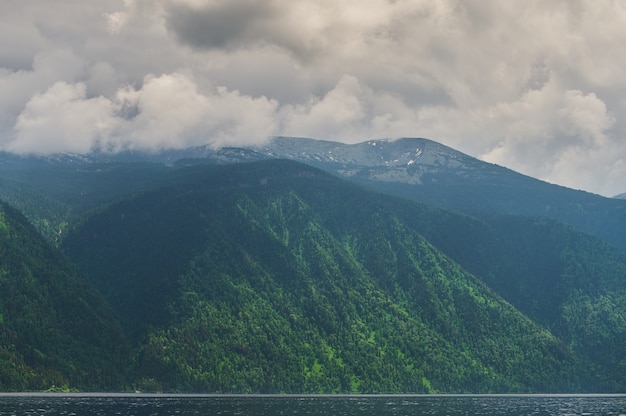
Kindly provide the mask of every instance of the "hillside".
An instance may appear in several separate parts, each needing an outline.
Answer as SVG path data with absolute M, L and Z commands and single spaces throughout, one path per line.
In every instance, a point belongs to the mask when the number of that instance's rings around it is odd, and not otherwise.
M 616 391 L 626 387 L 622 371 L 624 325 L 618 312 L 623 302 L 623 259 L 596 239 L 583 240 L 593 247 L 567 243 L 580 239 L 574 230 L 563 228 L 564 247 L 545 254 L 546 262 L 564 269 L 529 268 L 534 243 L 554 233 L 554 224 L 536 224 L 534 235 L 518 238 L 505 227 L 516 226 L 513 220 L 481 220 L 365 191 L 314 169 L 294 162 L 272 161 L 219 167 L 197 166 L 177 169 L 166 186 L 119 201 L 86 218 L 63 243 L 66 254 L 78 264 L 119 315 L 134 346 L 133 383 L 146 389 L 207 392 L 516 392 Z M 532 308 L 532 292 L 521 290 L 533 285 L 536 270 L 566 286 L 535 293 L 543 307 L 557 309 L 557 315 Z M 581 292 L 590 281 L 584 268 L 603 264 L 605 277 L 597 292 Z M 520 268 L 513 275 L 520 287 L 499 280 L 507 276 L 506 260 L 516 259 L 510 248 L 525 254 L 510 266 Z M 579 270 L 562 256 L 565 251 L 578 259 Z M 592 263 L 578 255 L 590 248 L 594 249 Z M 591 349 L 598 346 L 614 354 L 600 357 Z M 463 248 L 482 257 L 472 263 Z M 490 266 L 487 261 L 504 253 L 508 256 Z M 584 325 L 590 318 L 603 325 L 591 328 Z M 504 246 L 490 237 L 511 238 Z M 475 226 L 479 234 L 465 234 Z M 561 296 L 557 304 L 548 296 Z
M 76 270 L 58 251 L 48 245 L 20 213 L 2 203 L 0 207 L 0 391 L 17 391 L 63 389 L 79 386 L 87 390 L 110 390 L 123 388 L 126 377 L 123 372 L 129 350 L 121 329 L 107 305 L 88 283 L 77 275 Z
M 8 389 L 49 388 L 51 384 L 81 388 L 186 391 L 402 392 L 449 391 L 622 391 L 626 385 L 626 323 L 621 313 L 626 307 L 625 255 L 590 234 L 620 248 L 623 201 L 558 187 L 480 161 L 428 140 L 371 141 L 353 145 L 310 140 L 276 139 L 263 148 L 245 149 L 203 147 L 150 154 L 106 154 L 21 157 L 0 153 L 0 197 L 21 210 L 48 241 L 63 248 L 90 281 L 86 286 L 65 258 L 35 275 L 53 275 L 54 295 L 63 299 L 63 289 L 78 299 L 85 288 L 106 334 L 127 348 L 122 371 L 118 351 L 101 350 L 100 338 L 82 339 L 80 330 L 68 336 L 59 317 L 67 304 L 45 300 L 49 292 L 24 296 L 48 307 L 20 321 L 20 330 L 4 327 L 9 333 L 37 333 L 15 348 L 8 337 L 6 367 L 21 369 L 3 385 Z M 49 349 L 31 346 L 50 336 L 76 338 L 77 361 L 60 353 L 46 371 L 32 358 Z M 58 253 L 42 241 L 18 213 L 13 213 L 39 247 L 16 256 L 32 265 Z M 273 159 L 278 157 L 301 160 L 368 188 L 404 197 L 399 199 L 371 192 L 301 164 Z M 102 357 L 96 373 L 109 374 L 102 383 L 99 376 L 75 376 L 85 368 L 86 356 Z M 5 287 L 18 295 L 25 287 L 18 277 Z M 56 376 L 29 376 L 54 369 Z M 425 199 L 430 206 L 410 201 Z M 37 322 L 46 322 L 47 334 Z M 456 212 L 434 207 L 451 206 Z
M 543 182 L 496 165 L 486 163 L 431 140 L 415 138 L 393 140 L 370 140 L 362 143 L 348 144 L 311 139 L 276 137 L 263 146 L 244 148 L 228 148 L 216 149 L 206 146 L 175 150 L 171 149 L 155 153 L 125 152 L 116 154 L 96 153 L 85 155 L 53 155 L 45 157 L 22 157 L 0 152 L 0 199 L 8 201 L 22 211 L 50 241 L 61 242 L 69 224 L 94 207 L 128 194 L 157 186 L 175 168 L 197 164 L 219 165 L 273 159 L 288 159 L 302 162 L 378 191 L 429 204 L 472 214 L 487 213 L 551 218 L 600 238 L 626 253 L 626 234 L 614 230 L 626 228 L 626 199 L 608 198 Z
M 125 161 L 121 155 L 116 155 L 114 159 L 123 161 L 114 161 L 93 156 L 69 155 L 56 155 L 48 157 L 22 157 L 0 152 L 0 199 L 9 203 L 21 211 L 45 238 L 57 244 L 63 239 L 69 225 L 89 211 L 125 195 L 159 185 L 170 170 L 160 163 L 136 163 L 129 159 Z
M 596 364 L 596 372 L 608 383 L 624 384 L 624 376 L 626 349 L 626 320 L 622 317 L 626 306 L 626 256 L 606 243 L 559 222 L 544 218 L 503 216 L 465 217 L 456 214 L 427 210 L 431 212 L 427 217 L 421 216 L 422 224 L 415 224 L 416 229 L 434 245 L 487 284 L 491 288 L 531 319 L 547 328 L 575 351 Z
M 551 218 L 598 237 L 626 253 L 626 234 L 614 231 L 626 227 L 626 200 L 606 198 L 586 192 L 550 184 L 493 164 L 486 163 L 431 140 L 416 138 L 407 138 L 395 140 L 374 140 L 353 144 L 320 141 L 311 139 L 277 137 L 262 147 L 253 149 L 266 157 L 283 158 L 300 161 L 380 191 L 418 201 L 473 214 L 482 212 L 512 215 L 535 216 Z M 207 153 L 205 157 L 212 159 L 211 153 Z

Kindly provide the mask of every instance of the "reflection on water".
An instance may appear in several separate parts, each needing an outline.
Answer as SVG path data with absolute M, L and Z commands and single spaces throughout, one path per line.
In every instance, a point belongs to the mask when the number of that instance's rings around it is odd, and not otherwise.
M 321 396 L 241 395 L 108 395 L 94 394 L 60 395 L 0 394 L 0 416 L 7 415 L 121 415 L 149 416 L 168 415 L 214 415 L 235 416 L 256 415 L 261 416 L 292 415 L 375 416 L 426 415 L 440 416 L 473 415 L 626 415 L 626 395 L 586 395 L 582 396 L 562 395 L 477 396 L 463 395 L 410 396 L 392 395 Z

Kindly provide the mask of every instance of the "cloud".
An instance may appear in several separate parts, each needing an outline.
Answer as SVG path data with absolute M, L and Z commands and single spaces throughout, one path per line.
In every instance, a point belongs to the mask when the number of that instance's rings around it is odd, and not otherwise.
M 387 93 L 379 93 L 368 87 L 361 84 L 355 76 L 344 75 L 335 86 L 322 97 L 312 97 L 304 103 L 296 105 L 283 107 L 280 115 L 283 122 L 281 133 L 288 135 L 303 135 L 311 137 L 319 137 L 347 142 L 357 142 L 374 137 L 397 137 L 408 136 L 417 128 L 416 116 L 408 106 L 397 96 Z
M 616 124 L 616 118 L 607 108 L 606 104 L 593 93 L 586 94 L 579 90 L 562 90 L 548 83 L 542 90 L 532 90 L 525 94 L 518 102 L 495 106 L 490 114 L 494 127 L 501 126 L 499 133 L 501 137 L 491 151 L 481 156 L 485 160 L 504 165 L 523 172 L 530 173 L 576 189 L 588 189 L 592 182 L 603 189 L 603 177 L 610 176 L 616 156 L 624 154 L 623 144 L 611 137 L 611 130 Z
M 353 142 L 378 137 L 425 136 L 469 153 L 540 178 L 609 195 L 626 191 L 623 184 L 626 128 L 626 83 L 622 63 L 626 58 L 626 4 L 614 1 L 574 2 L 565 0 L 513 2 L 444 0 L 435 2 L 424 0 L 314 0 L 303 2 L 280 0 L 115 0 L 95 3 L 58 0 L 53 8 L 48 2 L 0 2 L 0 139 L 4 147 L 25 152 L 94 148 L 157 148 L 205 143 L 217 146 L 260 142 L 273 134 L 304 136 Z M 80 110 L 101 128 L 90 127 L 70 116 Z M 48 136 L 38 123 L 55 128 Z
M 80 79 L 84 69 L 84 62 L 70 51 L 63 49 L 40 52 L 34 56 L 28 69 L 12 70 L 0 67 L 0 135 L 4 136 L 0 143 L 11 135 L 17 119 L 27 102 L 37 95 L 41 93 L 57 82 L 74 82 Z
M 176 73 L 160 76 L 147 76 L 141 89 L 124 88 L 117 93 L 116 100 L 120 108 L 133 108 L 135 114 L 126 120 L 120 133 L 121 147 L 133 147 L 145 149 L 156 148 L 181 147 L 204 144 L 210 144 L 214 146 L 250 144 L 262 140 L 276 133 L 275 114 L 277 103 L 262 97 L 258 98 L 242 95 L 237 91 L 230 91 L 222 86 L 205 93 L 200 92 L 193 80 L 183 74 Z
M 262 2 L 254 0 L 235 0 L 226 2 L 197 2 L 193 4 L 185 2 L 175 2 L 167 7 L 167 26 L 174 32 L 181 42 L 188 44 L 193 47 L 212 49 L 231 48 L 243 47 L 258 41 L 262 43 L 263 39 L 257 36 L 259 32 L 269 32 L 272 21 L 277 12 L 272 1 Z
M 4 15 L 0 20 L 0 39 L 11 39 L 11 42 L 0 42 L 0 60 L 1 66 L 7 70 L 12 71 L 29 70 L 32 63 L 33 56 L 46 47 L 46 39 L 39 32 L 35 26 L 26 22 L 18 12 L 20 8 L 6 8 L 9 10 L 2 10 Z
M 152 150 L 166 148 L 177 148 L 203 144 L 210 144 L 216 147 L 226 145 L 243 145 L 255 143 L 276 133 L 275 115 L 277 103 L 263 98 L 253 98 L 222 87 L 202 94 L 192 79 L 181 73 L 175 73 L 158 76 L 148 75 L 139 89 L 128 86 L 118 89 L 113 100 L 102 96 L 88 97 L 85 83 L 70 84 L 58 81 L 42 94 L 37 94 L 27 104 L 16 120 L 14 137 L 4 148 L 10 152 L 43 154 L 58 152 L 86 153 L 93 150 L 116 151 L 128 149 Z
M 499 137 L 497 145 L 499 149 L 505 148 L 512 155 L 520 151 L 519 155 L 525 155 L 521 147 L 530 148 L 529 152 L 541 151 L 542 158 L 553 158 L 565 148 L 572 146 L 599 146 L 605 142 L 607 132 L 615 124 L 615 119 L 607 110 L 606 104 L 593 93 L 586 94 L 579 90 L 563 90 L 551 83 L 540 90 L 530 90 L 514 102 L 500 103 L 492 107 L 485 114 L 488 118 L 478 124 L 490 123 L 496 129 L 495 133 Z
M 15 126 L 16 138 L 7 145 L 6 150 L 18 153 L 42 153 L 67 152 L 84 153 L 89 152 L 98 141 L 107 136 L 115 126 L 116 122 L 112 115 L 111 103 L 102 97 L 90 99 L 86 99 L 85 95 L 86 87 L 81 83 L 73 85 L 62 82 L 57 82 L 48 89 L 45 93 L 36 95 L 27 103 L 24 110 L 20 113 Z

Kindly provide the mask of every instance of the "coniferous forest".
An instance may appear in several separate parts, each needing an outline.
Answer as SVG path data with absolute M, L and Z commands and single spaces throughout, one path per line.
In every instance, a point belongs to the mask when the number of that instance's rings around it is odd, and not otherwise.
M 609 243 L 553 218 L 482 212 L 464 213 L 379 193 L 301 163 L 283 160 L 221 165 L 185 163 L 169 166 L 152 163 L 114 163 L 88 166 L 44 165 L 26 171 L 33 176 L 3 177 L 0 212 L 0 391 L 78 390 L 87 391 L 321 393 L 434 393 L 621 392 L 626 388 L 626 255 Z

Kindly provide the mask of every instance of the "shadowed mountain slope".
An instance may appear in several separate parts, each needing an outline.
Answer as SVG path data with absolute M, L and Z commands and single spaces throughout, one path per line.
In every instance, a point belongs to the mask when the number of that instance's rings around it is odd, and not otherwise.
M 124 358 L 129 349 L 120 327 L 107 305 L 86 281 L 77 276 L 75 267 L 55 249 L 49 246 L 20 213 L 4 204 L 0 204 L 0 391 L 19 391 L 57 389 L 80 386 L 84 390 L 110 390 L 124 388 Z

